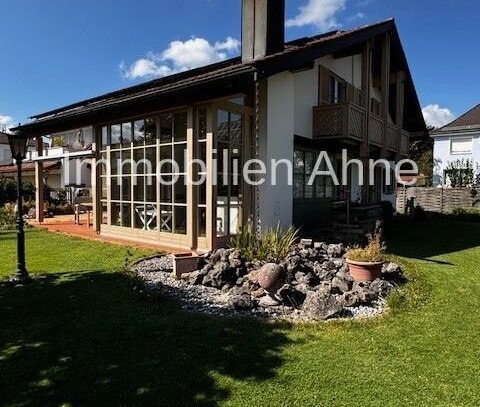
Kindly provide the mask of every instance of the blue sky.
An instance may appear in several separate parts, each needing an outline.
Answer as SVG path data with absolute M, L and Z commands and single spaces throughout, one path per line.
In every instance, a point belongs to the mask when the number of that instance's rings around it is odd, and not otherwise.
M 7 0 L 2 3 L 2 18 L 0 42 L 2 57 L 0 76 L 0 123 L 24 122 L 30 115 L 152 78 L 232 56 L 237 54 L 240 35 L 240 0 Z M 449 120 L 480 102 L 480 82 L 479 77 L 480 55 L 478 51 L 480 2 L 472 0 L 287 0 L 287 38 L 291 39 L 339 28 L 347 28 L 373 22 L 390 17 L 396 18 L 422 106 L 429 106 L 426 112 L 430 120 L 439 124 Z

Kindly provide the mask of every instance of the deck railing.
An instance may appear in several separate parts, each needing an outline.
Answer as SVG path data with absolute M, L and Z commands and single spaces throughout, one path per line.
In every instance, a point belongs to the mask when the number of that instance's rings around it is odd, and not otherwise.
M 323 105 L 313 108 L 313 134 L 314 138 L 351 138 L 361 140 L 362 136 L 365 111 L 362 107 L 351 103 L 337 103 L 339 104 Z
M 349 139 L 359 141 L 363 140 L 364 125 L 366 118 L 366 113 L 364 108 L 354 103 L 339 103 L 337 104 L 326 104 L 313 108 L 313 135 L 314 139 Z M 387 148 L 392 151 L 396 152 L 400 149 L 401 154 L 406 155 L 409 149 L 409 133 L 404 130 L 399 131 L 399 129 L 396 125 L 389 123 L 385 126 L 385 121 L 379 116 L 374 113 L 370 113 L 369 132 L 369 144 L 384 148 L 385 142 Z

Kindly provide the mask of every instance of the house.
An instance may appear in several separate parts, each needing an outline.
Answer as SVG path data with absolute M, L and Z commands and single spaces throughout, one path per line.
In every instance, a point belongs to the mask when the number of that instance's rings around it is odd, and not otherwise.
M 36 168 L 36 162 L 41 160 L 43 184 L 48 186 L 54 196 L 59 189 L 66 189 L 70 191 L 70 196 L 74 197 L 79 190 L 88 190 L 91 186 L 91 165 L 83 165 L 78 171 L 74 163 L 75 157 L 91 155 L 92 135 L 91 127 L 70 132 L 55 134 L 48 137 L 49 143 L 42 139 L 42 149 L 40 155 L 37 149 L 37 144 L 34 140 L 29 141 L 27 156 L 23 164 L 22 171 L 24 181 L 29 181 L 35 184 Z M 17 169 L 12 160 L 8 139 L 8 135 L 0 132 L 0 176 L 15 178 Z
M 13 163 L 8 137 L 8 134 L 5 133 L 0 131 L 0 166 L 8 165 Z
M 447 186 L 452 183 L 446 173 L 449 164 L 459 163 L 459 167 L 466 166 L 466 162 L 470 161 L 474 170 L 478 170 L 477 166 L 480 166 L 480 104 L 479 104 L 449 124 L 431 132 L 431 136 L 434 140 L 434 171 L 433 182 L 434 186 Z
M 0 177 L 5 176 L 3 177 L 16 178 L 17 169 L 13 162 L 12 156 L 7 133 L 0 132 Z M 28 166 L 23 168 L 23 171 L 25 175 L 25 179 L 35 183 L 35 170 L 32 165 L 30 169 Z M 30 140 L 27 147 L 30 154 L 34 149 L 35 143 L 31 140 Z
M 327 152 L 337 168 L 345 148 L 350 158 L 359 158 L 366 164 L 371 157 L 397 161 L 408 154 L 409 139 L 425 132 L 426 128 L 409 68 L 394 21 L 390 20 L 346 31 L 337 31 L 285 43 L 285 0 L 244 0 L 242 10 L 242 56 L 113 92 L 34 116 L 32 121 L 13 129 L 22 137 L 38 137 L 89 127 L 93 133 L 91 159 L 95 228 L 100 234 L 197 250 L 208 250 L 224 245 L 251 219 L 263 227 L 296 225 L 311 228 L 329 221 L 331 208 L 338 202 L 352 201 L 359 205 L 369 205 L 387 199 L 394 201 L 395 186 L 385 187 L 382 171 L 375 171 L 375 183 L 371 186 L 359 186 L 359 168 L 350 167 L 347 186 L 335 186 L 329 176 L 318 176 L 312 186 L 308 181 L 320 152 Z M 241 165 L 254 158 L 270 164 L 272 159 L 294 161 L 290 173 L 287 165 L 279 165 L 275 182 L 261 182 L 259 174 L 253 176 L 257 182 L 237 182 L 232 174 L 235 159 Z M 201 169 L 185 164 L 185 159 L 202 159 L 207 166 Z M 161 164 L 173 158 L 178 162 L 178 168 Z M 199 185 L 183 180 L 203 178 L 207 180 Z M 228 155 L 226 164 L 215 163 L 216 157 L 222 157 Z M 137 164 L 143 160 L 154 163 L 153 168 Z M 125 159 L 134 161 L 136 172 L 129 164 L 123 165 Z M 42 170 L 42 161 L 36 161 L 37 171 Z

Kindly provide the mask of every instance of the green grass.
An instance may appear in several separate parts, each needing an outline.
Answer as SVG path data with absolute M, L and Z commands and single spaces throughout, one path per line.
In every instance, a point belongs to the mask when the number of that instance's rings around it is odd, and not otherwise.
M 126 273 L 110 271 L 124 263 L 125 249 L 38 232 L 28 232 L 28 262 L 31 270 L 51 273 L 28 287 L 0 286 L 0 405 L 11 406 L 159 405 L 312 406 L 480 406 L 480 317 L 480 225 L 438 220 L 420 222 L 404 222 L 396 226 L 390 241 L 390 251 L 406 264 L 411 281 L 402 291 L 391 298 L 392 312 L 386 317 L 372 321 L 294 326 L 260 322 L 249 319 L 219 319 L 185 313 L 174 302 L 144 293 L 137 281 Z M 0 235 L 1 273 L 6 276 L 14 263 L 14 234 Z

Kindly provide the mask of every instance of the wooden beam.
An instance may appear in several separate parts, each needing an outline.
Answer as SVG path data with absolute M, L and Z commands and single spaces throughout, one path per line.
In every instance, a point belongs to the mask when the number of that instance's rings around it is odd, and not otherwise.
M 399 134 L 398 139 L 398 144 L 397 149 L 396 156 L 397 162 L 401 157 L 401 151 L 402 135 L 401 131 L 403 128 L 404 115 L 405 95 L 405 87 L 406 75 L 404 71 L 398 71 L 396 74 L 396 123 Z
M 100 139 L 101 135 L 100 134 L 101 129 L 94 127 L 92 128 L 94 138 L 93 136 L 92 151 L 95 153 L 91 160 L 91 178 L 92 192 L 93 214 L 93 228 L 95 232 L 100 233 L 102 209 L 100 200 L 101 194 L 101 182 L 99 174 L 97 167 L 97 161 L 99 157 L 99 148 L 98 148 L 101 144 Z
M 372 79 L 372 41 L 367 41 L 365 44 L 363 53 L 362 76 L 362 105 L 365 109 L 365 115 L 364 119 L 362 143 L 360 147 L 360 156 L 364 165 L 364 176 L 361 199 L 364 204 L 368 204 L 368 180 L 369 140 L 370 104 Z
M 382 158 L 386 157 L 388 145 L 387 131 L 389 114 L 390 86 L 390 77 L 391 55 L 391 41 L 390 34 L 386 33 L 383 39 L 382 44 L 382 83 L 381 87 L 382 91 L 381 114 L 382 118 L 384 122 L 382 153 Z
M 189 107 L 187 111 L 187 158 L 186 167 L 188 183 L 187 184 L 187 235 L 189 247 L 194 251 L 197 247 L 197 204 L 198 206 L 197 188 L 194 183 L 197 179 L 198 172 L 196 165 L 194 169 L 191 163 L 196 156 L 197 134 L 195 123 L 195 118 L 196 116 L 193 107 Z
M 43 162 L 41 161 L 35 161 L 35 171 L 36 203 L 36 220 L 38 223 L 42 223 L 44 219 L 44 213 L 43 215 L 44 205 L 44 185 Z M 37 152 L 39 157 L 43 155 L 43 139 L 41 135 L 36 138 L 37 148 Z
M 216 119 L 216 109 L 215 105 L 209 105 L 207 111 L 207 156 L 206 160 L 207 172 L 206 186 L 207 184 L 206 199 L 207 208 L 206 223 L 206 235 L 207 247 L 210 251 L 216 248 L 217 240 L 216 213 L 216 189 L 213 184 L 213 178 L 214 174 L 212 161 L 213 155 L 213 149 L 216 149 L 216 140 L 214 139 L 217 120 Z

